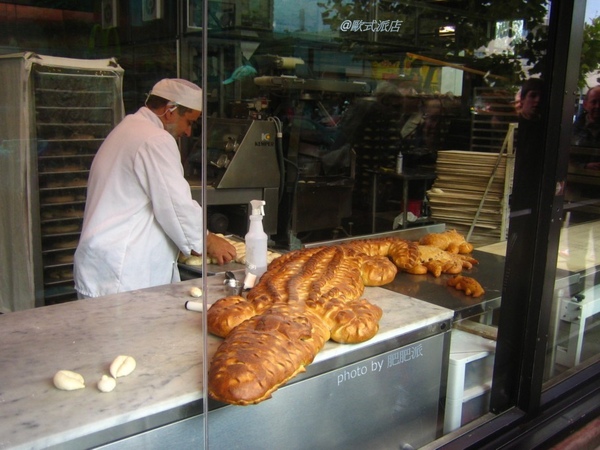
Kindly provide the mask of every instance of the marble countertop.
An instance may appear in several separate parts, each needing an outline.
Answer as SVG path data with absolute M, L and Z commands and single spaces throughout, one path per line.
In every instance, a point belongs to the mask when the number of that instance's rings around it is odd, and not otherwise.
M 187 405 L 202 399 L 202 313 L 185 310 L 185 301 L 194 300 L 189 294 L 190 287 L 201 286 L 202 279 L 195 279 L 165 286 L 0 315 L 0 448 L 19 448 L 38 449 L 81 438 L 114 427 Z M 367 288 L 363 296 L 381 307 L 384 312 L 378 335 L 368 342 L 356 345 L 343 345 L 329 342 L 314 361 L 323 361 L 452 318 L 454 311 L 380 288 Z M 137 362 L 137 368 L 131 375 L 118 379 L 115 391 L 102 394 L 95 386 L 103 374 L 108 374 L 110 363 L 121 354 L 133 356 Z M 74 391 L 60 391 L 53 386 L 52 376 L 62 368 L 80 373 L 85 378 L 86 388 Z M 224 295 L 223 275 L 207 277 L 209 303 Z M 208 355 L 212 355 L 219 343 L 219 338 L 208 336 Z

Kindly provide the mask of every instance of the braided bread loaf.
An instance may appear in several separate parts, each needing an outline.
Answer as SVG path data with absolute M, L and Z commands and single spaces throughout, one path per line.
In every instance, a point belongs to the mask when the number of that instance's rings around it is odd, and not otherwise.
M 209 371 L 208 392 L 214 399 L 232 404 L 245 405 L 261 402 L 270 396 L 273 391 L 304 370 L 329 339 L 342 343 L 358 343 L 370 339 L 377 333 L 382 312 L 380 308 L 361 298 L 365 285 L 380 285 L 392 281 L 398 270 L 386 257 L 408 269 L 411 261 L 418 262 L 418 248 L 417 244 L 397 239 L 388 238 L 369 241 L 358 241 L 345 245 L 304 249 L 290 252 L 273 261 L 256 286 L 244 297 L 236 296 L 220 299 L 208 310 L 207 317 L 208 329 L 212 333 L 225 338 L 212 359 Z
M 271 393 L 299 373 L 304 371 L 329 338 L 329 332 L 324 323 L 309 310 L 298 305 L 279 303 L 261 315 L 254 316 L 233 329 L 221 345 L 211 361 L 209 376 L 209 394 L 215 399 L 232 404 L 243 405 L 258 403 L 270 397 Z

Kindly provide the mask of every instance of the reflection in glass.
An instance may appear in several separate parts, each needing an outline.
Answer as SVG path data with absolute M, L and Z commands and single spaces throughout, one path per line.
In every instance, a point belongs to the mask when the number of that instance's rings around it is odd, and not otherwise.
M 547 351 L 545 379 L 550 384 L 599 358 L 600 354 L 600 278 L 598 257 L 600 250 L 599 194 L 600 190 L 600 86 L 591 86 L 583 96 L 580 109 L 575 111 L 569 160 L 565 198 L 565 214 L 558 252 L 557 275 L 550 328 L 550 338 Z

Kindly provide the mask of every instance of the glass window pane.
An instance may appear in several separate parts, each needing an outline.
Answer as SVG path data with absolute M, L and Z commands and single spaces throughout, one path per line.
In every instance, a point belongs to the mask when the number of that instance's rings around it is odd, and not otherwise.
M 598 14 L 594 2 L 589 2 L 586 14 L 580 72 L 580 95 L 573 107 L 573 117 L 572 144 L 570 148 L 564 210 L 564 225 L 561 231 L 557 268 L 556 295 L 554 299 L 546 361 L 545 380 L 550 385 L 600 358 L 600 335 L 598 331 L 600 316 L 600 276 L 598 272 L 600 251 L 598 236 L 600 231 L 600 143 L 598 130 L 600 130 L 600 91 L 596 61 L 589 65 L 591 42 L 597 38 Z
M 152 288 L 152 303 L 168 310 L 133 308 L 147 293 L 124 293 L 121 298 L 135 311 L 114 321 L 103 315 L 107 326 L 123 327 L 119 342 L 128 342 L 129 322 L 140 310 L 155 324 L 153 361 L 177 356 L 176 368 L 162 363 L 140 368 L 162 377 L 161 399 L 143 402 L 159 410 L 150 421 L 138 420 L 134 431 L 120 427 L 118 438 L 133 432 L 159 446 L 175 436 L 196 449 L 205 438 L 201 406 L 210 408 L 208 428 L 211 447 L 260 446 L 268 435 L 273 447 L 328 448 L 349 444 L 376 447 L 421 446 L 484 415 L 488 411 L 497 336 L 510 210 L 509 201 L 517 136 L 513 124 L 519 121 L 517 95 L 524 79 L 543 74 L 546 15 L 546 1 L 448 2 L 371 0 L 226 0 L 133 1 L 95 0 L 10 5 L 1 20 L 7 32 L 0 36 L 0 53 L 28 52 L 86 59 L 115 57 L 124 71 L 121 98 L 126 114 L 138 111 L 156 80 L 181 76 L 205 87 L 205 123 L 192 126 L 191 136 L 178 139 L 183 171 L 194 199 L 204 204 L 205 228 L 224 235 L 239 249 L 236 262 L 225 266 L 181 255 L 177 265 L 184 282 Z M 351 344 L 330 340 L 270 386 L 265 397 L 251 398 L 259 404 L 243 407 L 205 397 L 208 359 L 201 370 L 197 356 L 205 344 L 210 359 L 223 339 L 202 326 L 206 316 L 184 308 L 184 301 L 203 302 L 203 307 L 239 292 L 240 285 L 227 282 L 233 272 L 239 282 L 245 277 L 244 238 L 248 230 L 249 201 L 258 199 L 266 201 L 263 227 L 269 238 L 269 259 L 299 250 L 364 238 L 393 236 L 413 242 L 424 235 L 455 229 L 476 248 L 466 256 L 423 252 L 419 271 L 402 270 L 385 286 L 367 286 L 361 296 L 384 310 L 376 335 L 364 342 Z M 1 321 L 8 322 L 16 300 L 26 297 L 31 307 L 75 300 L 70 273 L 53 272 L 55 262 L 71 267 L 72 260 L 57 261 L 52 257 L 75 252 L 70 237 L 68 249 L 44 247 L 37 241 L 50 234 L 55 212 L 73 213 L 72 207 L 51 204 L 24 211 L 67 181 L 80 183 L 64 171 L 38 174 L 36 165 L 85 158 L 86 170 L 108 129 L 90 139 L 90 123 L 115 124 L 119 115 L 96 115 L 97 98 L 67 113 L 36 98 L 36 108 L 23 115 L 17 89 L 6 76 L 0 134 L 1 175 L 11 183 L 8 190 L 15 211 L 1 237 L 2 255 L 16 255 L 2 274 Z M 594 175 L 575 156 L 590 157 L 589 145 L 580 145 L 574 153 L 574 168 L 560 259 L 566 272 L 580 274 L 579 282 L 558 289 L 565 314 L 557 309 L 550 378 L 594 357 L 596 313 L 584 318 L 583 332 L 576 330 L 584 306 L 594 297 L 595 246 L 581 244 L 586 257 L 565 258 L 576 250 L 576 230 L 583 242 L 594 242 L 595 187 L 580 177 Z M 292 351 L 275 354 L 268 347 L 257 368 L 277 371 Z M 285 332 L 306 342 L 305 317 L 287 317 Z M 449 286 L 457 271 L 479 284 Z M 33 297 L 66 285 L 69 297 Z M 31 224 L 31 236 L 23 234 L 22 217 L 28 214 L 42 222 Z M 60 135 L 63 122 L 69 122 L 81 135 Z M 66 219 L 80 222 L 84 200 L 78 197 L 76 216 Z M 202 299 L 191 296 L 191 287 L 203 289 Z M 526 176 L 521 187 L 537 190 Z M 33 120 L 31 130 L 15 122 Z M 270 316 L 259 327 L 275 327 Z M 24 240 L 15 253 L 15 236 Z M 22 150 L 30 144 L 36 157 Z M 307 435 L 306 429 L 328 430 Z M 131 390 L 145 393 L 146 384 Z M 63 188 L 81 191 L 81 184 Z M 25 390 L 17 376 L 10 379 Z
M 253 194 L 265 199 L 272 246 L 286 253 L 382 234 L 418 239 L 423 234 L 455 229 L 476 247 L 467 260 L 456 261 L 463 273 L 482 285 L 486 293 L 461 291 L 446 284 L 453 274 L 401 273 L 383 288 L 366 287 L 364 297 L 383 305 L 391 298 L 404 302 L 405 311 L 440 307 L 449 313 L 452 330 L 428 336 L 408 336 L 382 322 L 378 336 L 399 333 L 393 349 L 387 340 L 361 353 L 343 343 L 329 341 L 303 374 L 294 375 L 285 383 L 275 383 L 269 398 L 253 397 L 258 404 L 240 408 L 234 390 L 212 394 L 227 405 L 212 402 L 208 420 L 209 442 L 225 447 L 251 443 L 268 433 L 274 443 L 287 448 L 342 446 L 351 441 L 382 446 L 395 441 L 417 447 L 488 413 L 509 220 L 508 201 L 511 189 L 519 112 L 515 98 L 524 78 L 540 76 L 543 56 L 534 53 L 535 67 L 522 65 L 522 55 L 533 47 L 532 36 L 543 39 L 547 2 L 534 3 L 527 11 L 486 3 L 466 7 L 425 2 L 265 1 L 250 2 L 209 2 L 208 42 L 203 44 L 196 20 L 188 27 L 184 45 L 184 63 L 195 80 L 205 76 L 207 91 L 206 129 L 207 183 L 214 188 L 208 210 L 228 218 L 227 230 L 243 237 L 248 227 L 246 197 L 232 201 L 224 195 L 238 189 L 258 188 Z M 257 136 L 281 135 L 276 147 L 278 163 L 257 159 Z M 184 163 L 190 180 L 200 173 L 198 146 Z M 421 366 L 421 353 L 433 355 L 434 367 Z M 420 378 L 419 401 L 413 396 L 412 376 Z M 330 431 L 308 436 L 302 430 L 316 426 Z M 335 416 L 334 410 L 350 411 L 358 403 L 361 411 Z M 276 190 L 275 201 L 266 199 L 265 187 Z M 280 181 L 269 185 L 273 172 L 280 173 Z M 392 322 L 397 319 L 391 309 L 385 317 Z M 199 62 L 203 56 L 207 70 L 202 74 Z M 227 372 L 220 353 L 220 373 Z M 375 402 L 366 397 L 376 390 Z M 390 427 L 390 421 L 407 425 Z M 419 402 L 419 412 L 409 405 Z M 251 126 L 261 128 L 254 135 Z

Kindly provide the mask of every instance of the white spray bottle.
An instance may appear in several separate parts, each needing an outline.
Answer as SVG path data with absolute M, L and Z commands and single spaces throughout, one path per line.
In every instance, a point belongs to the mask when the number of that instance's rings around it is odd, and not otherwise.
M 250 222 L 248 233 L 245 235 L 246 255 L 246 272 L 245 287 L 253 287 L 255 283 L 267 270 L 267 245 L 268 237 L 263 228 L 264 206 L 266 202 L 262 200 L 250 200 L 251 207 Z

